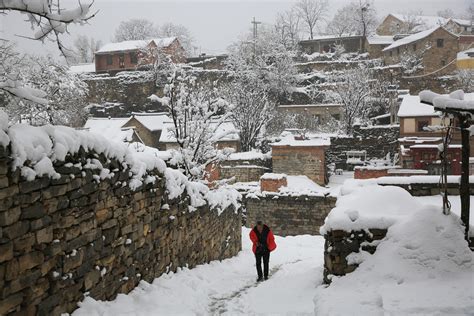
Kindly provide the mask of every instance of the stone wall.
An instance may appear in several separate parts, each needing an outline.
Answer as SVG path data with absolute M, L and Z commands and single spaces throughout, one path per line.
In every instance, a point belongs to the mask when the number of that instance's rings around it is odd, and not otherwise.
M 399 125 L 394 125 L 392 126 L 382 126 L 366 127 L 354 126 L 353 137 L 331 137 L 331 144 L 326 153 L 327 163 L 336 163 L 338 168 L 346 169 L 346 151 L 358 151 L 367 150 L 367 159 L 375 158 L 380 159 L 385 158 L 389 152 L 393 158 L 394 153 L 398 153 Z
M 261 220 L 270 227 L 276 235 L 284 236 L 308 234 L 315 235 L 319 235 L 319 228 L 324 224 L 324 220 L 329 212 L 335 205 L 336 201 L 336 197 L 310 196 L 288 196 L 276 194 L 267 194 L 263 195 L 247 195 L 244 200 L 246 211 L 246 227 L 253 227 L 257 220 Z
M 327 284 L 331 283 L 331 276 L 342 276 L 353 271 L 357 268 L 358 264 L 348 260 L 347 256 L 353 253 L 358 253 L 362 251 L 366 251 L 373 255 L 380 240 L 386 236 L 387 230 L 379 229 L 369 229 L 369 231 L 354 231 L 348 232 L 340 230 L 336 230 L 330 231 L 324 236 L 325 240 L 324 259 L 324 282 Z
M 142 280 L 149 282 L 163 274 L 184 266 L 193 267 L 199 264 L 231 257 L 241 249 L 241 213 L 230 207 L 219 214 L 205 205 L 191 212 L 189 198 L 184 195 L 173 200 L 168 199 L 165 187 L 165 179 L 156 171 L 150 172 L 159 176 L 158 180 L 132 191 L 127 184 L 130 179 L 129 171 L 123 164 L 100 155 L 82 150 L 75 156 L 67 156 L 65 162 L 55 162 L 55 170 L 62 175 L 59 179 L 39 178 L 26 182 L 20 175 L 19 169 L 13 172 L 9 149 L 0 146 L 0 315 L 58 315 L 77 309 L 77 303 L 87 296 L 100 300 L 112 300 L 119 293 L 128 293 Z M 87 163 L 88 158 L 98 158 L 105 167 L 114 171 L 112 178 L 97 182 L 99 170 L 81 168 Z
M 236 182 L 252 182 L 259 181 L 260 177 L 264 174 L 270 172 L 269 168 L 253 165 L 238 165 L 233 167 L 231 166 L 220 166 L 220 179 L 229 179 L 234 178 Z
M 413 196 L 429 196 L 440 195 L 441 191 L 438 182 L 428 183 L 413 183 L 409 184 L 403 183 L 395 183 L 397 182 L 387 180 L 385 183 L 383 179 L 376 182 L 380 185 L 384 185 L 397 186 L 402 188 L 409 192 Z M 448 191 L 448 195 L 460 195 L 459 188 L 459 183 L 447 183 Z M 470 183 L 470 194 L 474 196 L 474 183 Z

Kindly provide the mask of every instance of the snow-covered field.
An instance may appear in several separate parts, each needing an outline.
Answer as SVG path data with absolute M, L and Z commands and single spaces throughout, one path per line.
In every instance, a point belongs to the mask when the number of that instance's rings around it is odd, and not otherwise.
M 238 256 L 220 262 L 216 261 L 209 264 L 201 265 L 191 270 L 183 269 L 175 274 L 171 273 L 158 278 L 151 284 L 143 282 L 128 295 L 119 295 L 114 302 L 99 302 L 87 297 L 79 309 L 74 312 L 73 316 L 106 315 L 252 315 L 312 315 L 314 311 L 313 299 L 317 288 L 322 282 L 323 256 L 324 239 L 320 236 L 276 237 L 277 248 L 270 256 L 270 280 L 257 284 L 254 258 L 248 236 L 249 230 L 243 227 L 243 249 Z

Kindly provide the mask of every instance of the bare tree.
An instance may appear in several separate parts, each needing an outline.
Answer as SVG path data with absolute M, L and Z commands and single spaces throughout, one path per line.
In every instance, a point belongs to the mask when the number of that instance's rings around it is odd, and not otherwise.
M 158 34 L 162 37 L 176 37 L 187 53 L 187 54 L 191 54 L 193 43 L 193 39 L 190 31 L 184 26 L 180 24 L 175 24 L 170 22 L 162 25 L 158 29 Z
M 400 34 L 410 34 L 427 28 L 427 26 L 423 19 L 420 17 L 424 14 L 422 10 L 418 10 L 412 11 L 414 10 L 406 12 L 403 15 L 403 21 L 404 22 L 399 25 L 393 27 L 397 28 L 394 31 L 398 32 Z
M 296 3 L 295 7 L 301 19 L 307 30 L 310 39 L 314 39 L 314 33 L 317 26 L 325 17 L 327 13 L 329 4 L 328 0 L 300 0 Z
M 371 106 L 370 98 L 374 92 L 374 84 L 377 84 L 377 80 L 373 79 L 370 69 L 363 67 L 346 71 L 340 76 L 333 79 L 335 84 L 334 93 L 328 101 L 340 103 L 344 106 L 344 125 L 346 133 L 350 134 L 352 131 L 354 123 L 360 120 L 365 120 L 373 110 Z
M 221 133 L 219 130 L 222 124 L 224 124 L 230 115 L 226 108 L 228 104 L 222 100 L 218 94 L 213 82 L 197 82 L 194 77 L 190 76 L 184 71 L 178 68 L 174 72 L 171 77 L 170 82 L 165 88 L 165 96 L 163 99 L 168 109 L 169 114 L 173 122 L 171 131 L 179 146 L 178 151 L 174 153 L 173 160 L 182 168 L 184 173 L 191 179 L 196 180 L 203 179 L 205 175 L 205 167 L 209 164 L 215 162 L 223 157 L 216 148 L 215 143 L 220 140 L 231 134 L 236 134 L 238 131 L 230 130 Z
M 338 10 L 331 21 L 328 24 L 326 28 L 326 32 L 337 36 L 350 35 L 358 35 L 359 31 L 358 23 L 354 18 L 354 3 L 351 3 L 339 9 Z
M 93 38 L 86 35 L 79 35 L 75 38 L 74 43 L 74 48 L 73 53 L 68 56 L 68 61 L 73 64 L 84 63 L 93 63 L 95 56 L 95 52 L 99 49 L 103 42 L 98 41 Z
M 278 14 L 275 24 L 275 30 L 279 37 L 282 44 L 288 49 L 295 49 L 299 41 L 300 37 L 300 27 L 301 21 L 299 16 L 294 8 L 287 11 Z
M 453 18 L 457 16 L 451 8 L 445 8 L 447 9 L 439 10 L 437 13 L 438 16 L 446 19 Z
M 117 28 L 115 32 L 114 41 L 118 42 L 132 40 L 141 40 L 150 39 L 158 36 L 158 30 L 151 21 L 144 19 L 131 19 L 126 21 L 122 21 Z

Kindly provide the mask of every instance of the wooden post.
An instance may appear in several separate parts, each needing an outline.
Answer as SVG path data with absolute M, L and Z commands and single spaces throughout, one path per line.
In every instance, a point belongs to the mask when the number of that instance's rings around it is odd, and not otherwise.
M 468 119 L 468 115 L 459 115 L 460 127 L 461 127 L 462 147 L 462 163 L 461 182 L 460 186 L 461 208 L 461 219 L 465 227 L 465 238 L 469 243 L 469 239 L 468 232 L 469 234 L 470 200 L 469 175 L 469 167 L 470 145 L 470 135 Z

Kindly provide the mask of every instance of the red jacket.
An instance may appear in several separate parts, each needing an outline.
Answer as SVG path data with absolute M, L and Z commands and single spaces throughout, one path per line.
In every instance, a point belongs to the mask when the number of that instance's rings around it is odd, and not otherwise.
M 263 226 L 267 228 L 268 228 L 267 243 L 268 250 L 271 252 L 271 251 L 275 250 L 277 246 L 275 242 L 275 239 L 273 233 L 269 227 L 265 225 Z M 256 232 L 255 233 L 256 227 L 253 229 L 252 229 L 249 235 L 250 238 L 253 244 L 252 249 L 253 252 L 256 253 L 256 251 L 258 239 Z

